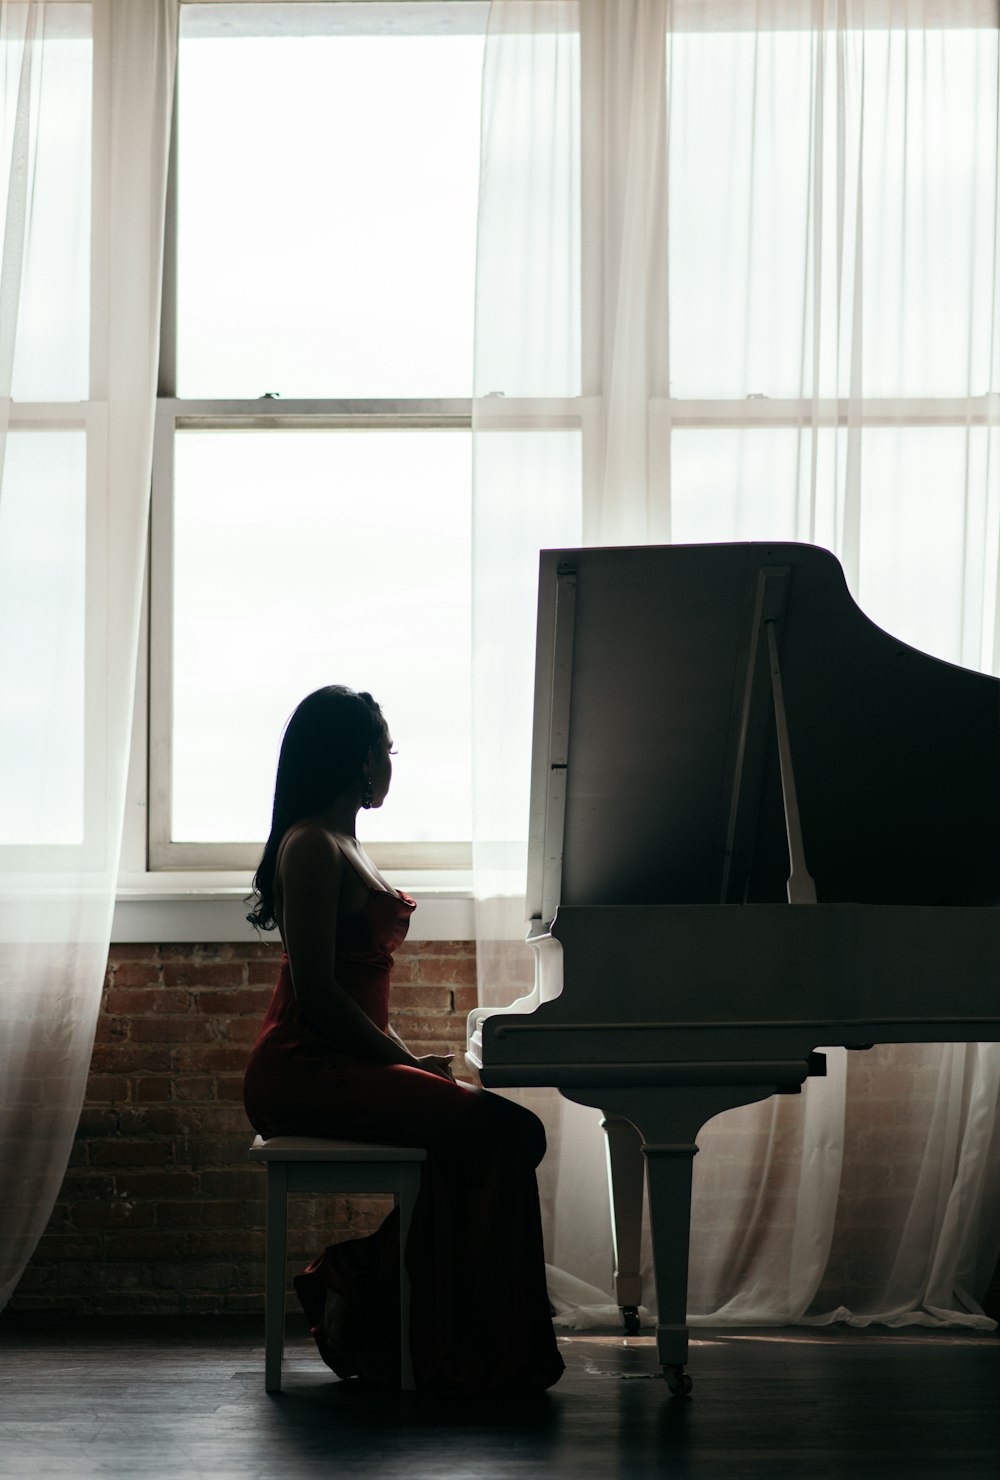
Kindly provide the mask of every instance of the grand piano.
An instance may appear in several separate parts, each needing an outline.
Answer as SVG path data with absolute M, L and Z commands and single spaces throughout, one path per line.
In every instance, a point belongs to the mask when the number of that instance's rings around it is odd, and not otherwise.
M 820 1046 L 1000 1039 L 1000 681 L 930 657 L 882 631 L 855 605 L 835 556 L 810 544 L 741 544 L 544 551 L 540 557 L 527 899 L 537 970 L 533 992 L 505 1008 L 469 1014 L 467 1060 L 487 1087 L 556 1086 L 568 1099 L 601 1109 L 608 1139 L 617 1297 L 627 1329 L 638 1330 L 639 1234 L 645 1168 L 658 1308 L 657 1355 L 671 1393 L 688 1394 L 686 1309 L 692 1164 L 699 1129 L 722 1110 L 799 1089 L 825 1066 Z

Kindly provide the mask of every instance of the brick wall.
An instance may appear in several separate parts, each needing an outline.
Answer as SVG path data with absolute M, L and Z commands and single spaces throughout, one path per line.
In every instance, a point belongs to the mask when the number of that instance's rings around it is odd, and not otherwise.
M 277 975 L 280 945 L 112 946 L 83 1113 L 66 1178 L 46 1231 L 11 1303 L 11 1308 L 61 1309 L 82 1312 L 210 1312 L 260 1310 L 263 1284 L 264 1169 L 248 1164 L 246 1152 L 253 1135 L 242 1106 L 242 1071 Z M 471 942 L 407 942 L 397 954 L 393 982 L 394 1026 L 415 1053 L 465 1051 L 465 1015 L 475 1004 L 475 959 Z M 389 1205 L 385 1198 L 297 1199 L 289 1230 L 289 1268 L 295 1272 L 329 1241 L 375 1228 Z
M 266 945 L 112 947 L 84 1109 L 71 1162 L 50 1223 L 11 1303 L 12 1308 L 109 1312 L 206 1312 L 259 1310 L 263 1283 L 263 1171 L 245 1157 L 252 1133 L 242 1108 L 242 1070 L 275 980 L 280 947 Z M 844 1173 L 829 1270 L 818 1303 L 839 1304 L 886 1271 L 892 1248 L 883 1231 L 886 1184 L 914 1177 L 919 1158 L 921 1130 L 904 1122 L 902 1104 L 919 1084 L 932 1095 L 935 1076 L 921 1061 L 924 1050 L 895 1047 L 851 1055 Z M 394 1025 L 415 1052 L 463 1052 L 466 1014 L 475 1004 L 474 946 L 464 942 L 407 942 L 397 954 L 393 986 Z M 373 1229 L 389 1207 L 386 1198 L 297 1199 L 289 1228 L 289 1274 L 300 1269 L 326 1242 Z M 986 1302 L 991 1314 L 1000 1318 L 1000 1270 Z

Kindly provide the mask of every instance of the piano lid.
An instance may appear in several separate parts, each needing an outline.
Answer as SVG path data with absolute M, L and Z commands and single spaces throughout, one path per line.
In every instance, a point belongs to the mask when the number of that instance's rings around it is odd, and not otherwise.
M 783 901 L 789 867 L 764 620 L 774 621 L 805 854 L 820 901 L 974 905 L 1000 902 L 1000 682 L 932 658 L 880 630 L 854 603 L 834 555 L 802 543 L 712 545 L 542 551 L 540 566 L 528 883 L 529 916 L 548 925 L 559 903 L 577 906 Z

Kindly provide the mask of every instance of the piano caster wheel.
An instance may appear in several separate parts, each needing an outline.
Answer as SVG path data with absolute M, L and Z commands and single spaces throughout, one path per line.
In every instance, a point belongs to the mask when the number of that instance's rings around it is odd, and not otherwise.
M 621 1313 L 624 1327 L 627 1335 L 635 1335 L 639 1334 L 640 1328 L 640 1321 L 637 1307 L 633 1306 L 625 1306 L 621 1308 Z
M 663 1374 L 672 1396 L 688 1397 L 692 1390 L 692 1380 L 682 1366 L 668 1366 L 663 1369 Z

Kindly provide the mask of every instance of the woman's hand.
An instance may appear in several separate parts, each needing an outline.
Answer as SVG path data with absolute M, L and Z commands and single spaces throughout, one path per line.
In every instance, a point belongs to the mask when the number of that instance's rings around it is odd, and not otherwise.
M 415 1056 L 416 1066 L 425 1071 L 446 1079 L 455 1083 L 454 1075 L 451 1068 L 451 1062 L 455 1055 L 450 1053 L 445 1055 L 436 1055 L 432 1054 L 419 1056 Z

